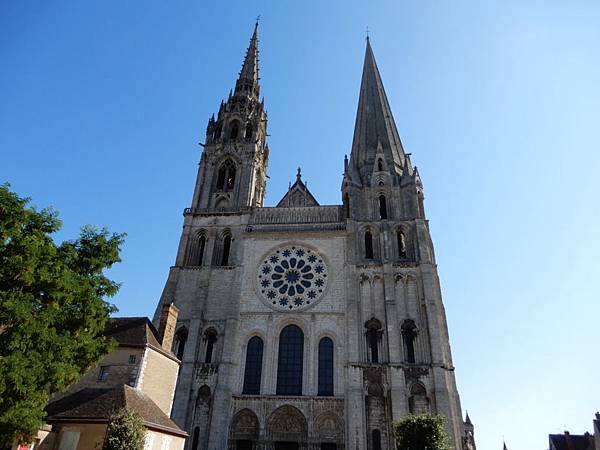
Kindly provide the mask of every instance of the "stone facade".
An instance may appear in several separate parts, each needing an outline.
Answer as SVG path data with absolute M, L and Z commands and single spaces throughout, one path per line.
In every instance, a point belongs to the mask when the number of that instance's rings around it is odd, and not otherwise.
M 474 449 L 473 427 L 462 420 L 434 253 L 423 205 L 423 188 L 418 172 L 403 149 L 368 41 L 351 158 L 345 160 L 340 205 L 320 206 L 303 182 L 299 169 L 296 180 L 277 207 L 263 207 L 269 148 L 266 143 L 267 116 L 259 92 L 257 31 L 256 27 L 234 90 L 209 122 L 191 207 L 185 209 L 183 230 L 175 264 L 171 269 L 154 319 L 157 323 L 164 304 L 174 303 L 180 310 L 173 347 L 182 361 L 171 418 L 191 435 L 185 449 L 393 449 L 392 422 L 408 414 L 428 411 L 445 415 L 453 449 Z

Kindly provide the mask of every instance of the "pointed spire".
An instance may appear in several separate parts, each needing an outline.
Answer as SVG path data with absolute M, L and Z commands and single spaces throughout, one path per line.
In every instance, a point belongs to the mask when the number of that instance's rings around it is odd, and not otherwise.
M 259 67 L 258 50 L 258 18 L 257 20 L 254 29 L 244 60 L 236 85 L 236 93 L 245 88 L 254 88 L 252 89 L 258 96 Z
M 389 165 L 393 160 L 394 165 L 403 167 L 405 162 L 405 155 L 387 98 L 381 78 L 376 64 L 369 37 L 367 35 L 366 48 L 354 134 L 350 162 L 361 173 L 369 173 L 370 171 L 362 172 L 361 167 L 374 164 L 378 145 L 382 147 Z
M 472 423 L 468 413 L 468 410 L 466 413 L 465 424 L 467 425 L 471 425 L 472 427 Z
M 503 450 L 507 450 L 507 447 L 505 442 L 503 440 Z

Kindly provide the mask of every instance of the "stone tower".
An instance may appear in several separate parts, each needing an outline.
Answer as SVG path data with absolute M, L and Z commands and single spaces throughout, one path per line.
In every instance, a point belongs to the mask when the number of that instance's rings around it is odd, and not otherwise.
M 423 188 L 418 172 L 404 152 L 368 39 L 367 43 L 351 157 L 345 159 L 341 205 L 320 205 L 309 190 L 298 168 L 295 182 L 275 207 L 263 207 L 268 152 L 264 103 L 259 101 L 258 34 L 256 26 L 234 91 L 220 107 L 217 119 L 210 118 L 191 208 L 184 211 L 184 226 L 175 265 L 170 271 L 156 314 L 172 302 L 180 309 L 173 350 L 182 361 L 172 418 L 191 435 L 185 450 L 257 449 L 266 450 L 301 449 L 305 450 L 360 449 L 377 450 L 393 448 L 392 422 L 410 413 L 431 412 L 445 415 L 453 449 L 474 450 L 472 422 L 463 423 L 433 247 L 424 213 Z

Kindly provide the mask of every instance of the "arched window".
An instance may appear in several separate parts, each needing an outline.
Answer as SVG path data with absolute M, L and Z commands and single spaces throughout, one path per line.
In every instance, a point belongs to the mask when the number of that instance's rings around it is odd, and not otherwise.
M 381 220 L 387 219 L 387 205 L 386 198 L 383 194 L 379 196 L 379 215 Z
M 302 395 L 303 354 L 304 335 L 301 329 L 295 325 L 289 325 L 280 332 L 279 345 L 276 395 Z
M 205 357 L 205 363 L 212 363 L 214 347 L 215 342 L 217 341 L 217 334 L 215 330 L 211 329 L 205 333 L 206 346 Z
M 231 159 L 228 159 L 222 163 L 218 171 L 217 178 L 217 182 L 216 186 L 217 190 L 226 191 L 232 190 L 235 184 L 236 171 L 236 167 Z
M 375 450 L 381 450 L 381 434 L 379 430 L 375 428 L 372 432 L 372 449 Z
M 253 127 L 251 123 L 249 122 L 246 126 L 245 134 L 245 138 L 246 140 L 250 140 L 252 137 L 253 131 Z
M 415 363 L 415 348 L 414 343 L 417 335 L 417 331 L 415 323 L 411 320 L 406 320 L 403 324 L 401 328 L 401 332 L 404 346 L 405 357 L 405 361 L 409 363 Z
M 370 362 L 375 363 L 379 363 L 378 350 L 378 331 L 374 328 L 369 328 L 366 333 L 367 343 L 369 348 L 370 354 Z
M 412 387 L 410 392 L 409 405 L 409 410 L 411 414 L 418 414 L 425 413 L 429 412 L 429 399 L 428 399 L 425 387 L 420 383 L 415 383 Z
M 344 212 L 344 216 L 345 218 L 349 218 L 350 216 L 350 199 L 348 193 L 345 193 L 343 198 L 344 198 L 343 202 Z
M 384 170 L 383 168 L 383 164 L 381 159 L 378 159 L 377 165 L 378 171 L 382 171 Z
M 199 440 L 199 435 L 200 429 L 199 427 L 195 427 L 193 434 L 191 450 L 198 450 Z
M 221 124 L 218 124 L 215 130 L 214 136 L 214 140 L 218 140 L 221 136 L 222 128 Z
M 407 256 L 406 237 L 403 231 L 398 229 L 397 234 L 397 242 L 398 252 L 399 258 L 406 258 Z
M 173 350 L 179 360 L 182 360 L 188 335 L 187 329 L 182 328 L 176 333 L 174 341 Z
M 231 235 L 227 234 L 223 239 L 222 251 L 220 265 L 223 266 L 227 266 L 229 263 L 229 256 L 231 244 Z
M 230 132 L 229 139 L 231 140 L 235 140 L 238 138 L 239 132 L 239 126 L 237 121 L 234 121 L 230 126 Z
M 371 232 L 367 230 L 364 235 L 365 257 L 367 259 L 373 259 L 373 237 Z
M 195 265 L 201 266 L 203 261 L 203 257 L 206 243 L 206 238 L 203 234 L 199 239 L 198 241 L 197 248 L 197 258 L 196 260 L 197 264 Z
M 256 395 L 260 394 L 261 377 L 262 369 L 263 346 L 263 342 L 261 338 L 257 336 L 253 336 L 248 342 L 247 346 L 245 370 L 244 375 L 243 394 L 251 394 Z
M 318 355 L 318 396 L 330 396 L 334 395 L 334 349 L 333 342 L 330 338 L 326 337 L 319 341 Z

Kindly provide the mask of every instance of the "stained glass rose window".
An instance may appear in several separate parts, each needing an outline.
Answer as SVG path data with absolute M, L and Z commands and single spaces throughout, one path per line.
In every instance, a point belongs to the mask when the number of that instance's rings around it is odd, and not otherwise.
M 322 296 L 326 289 L 328 278 L 327 267 L 323 258 L 314 250 L 301 246 L 294 245 L 281 247 L 272 251 L 260 262 L 257 273 L 257 281 L 258 291 L 266 304 L 275 309 L 289 311 L 300 310 L 315 304 Z

